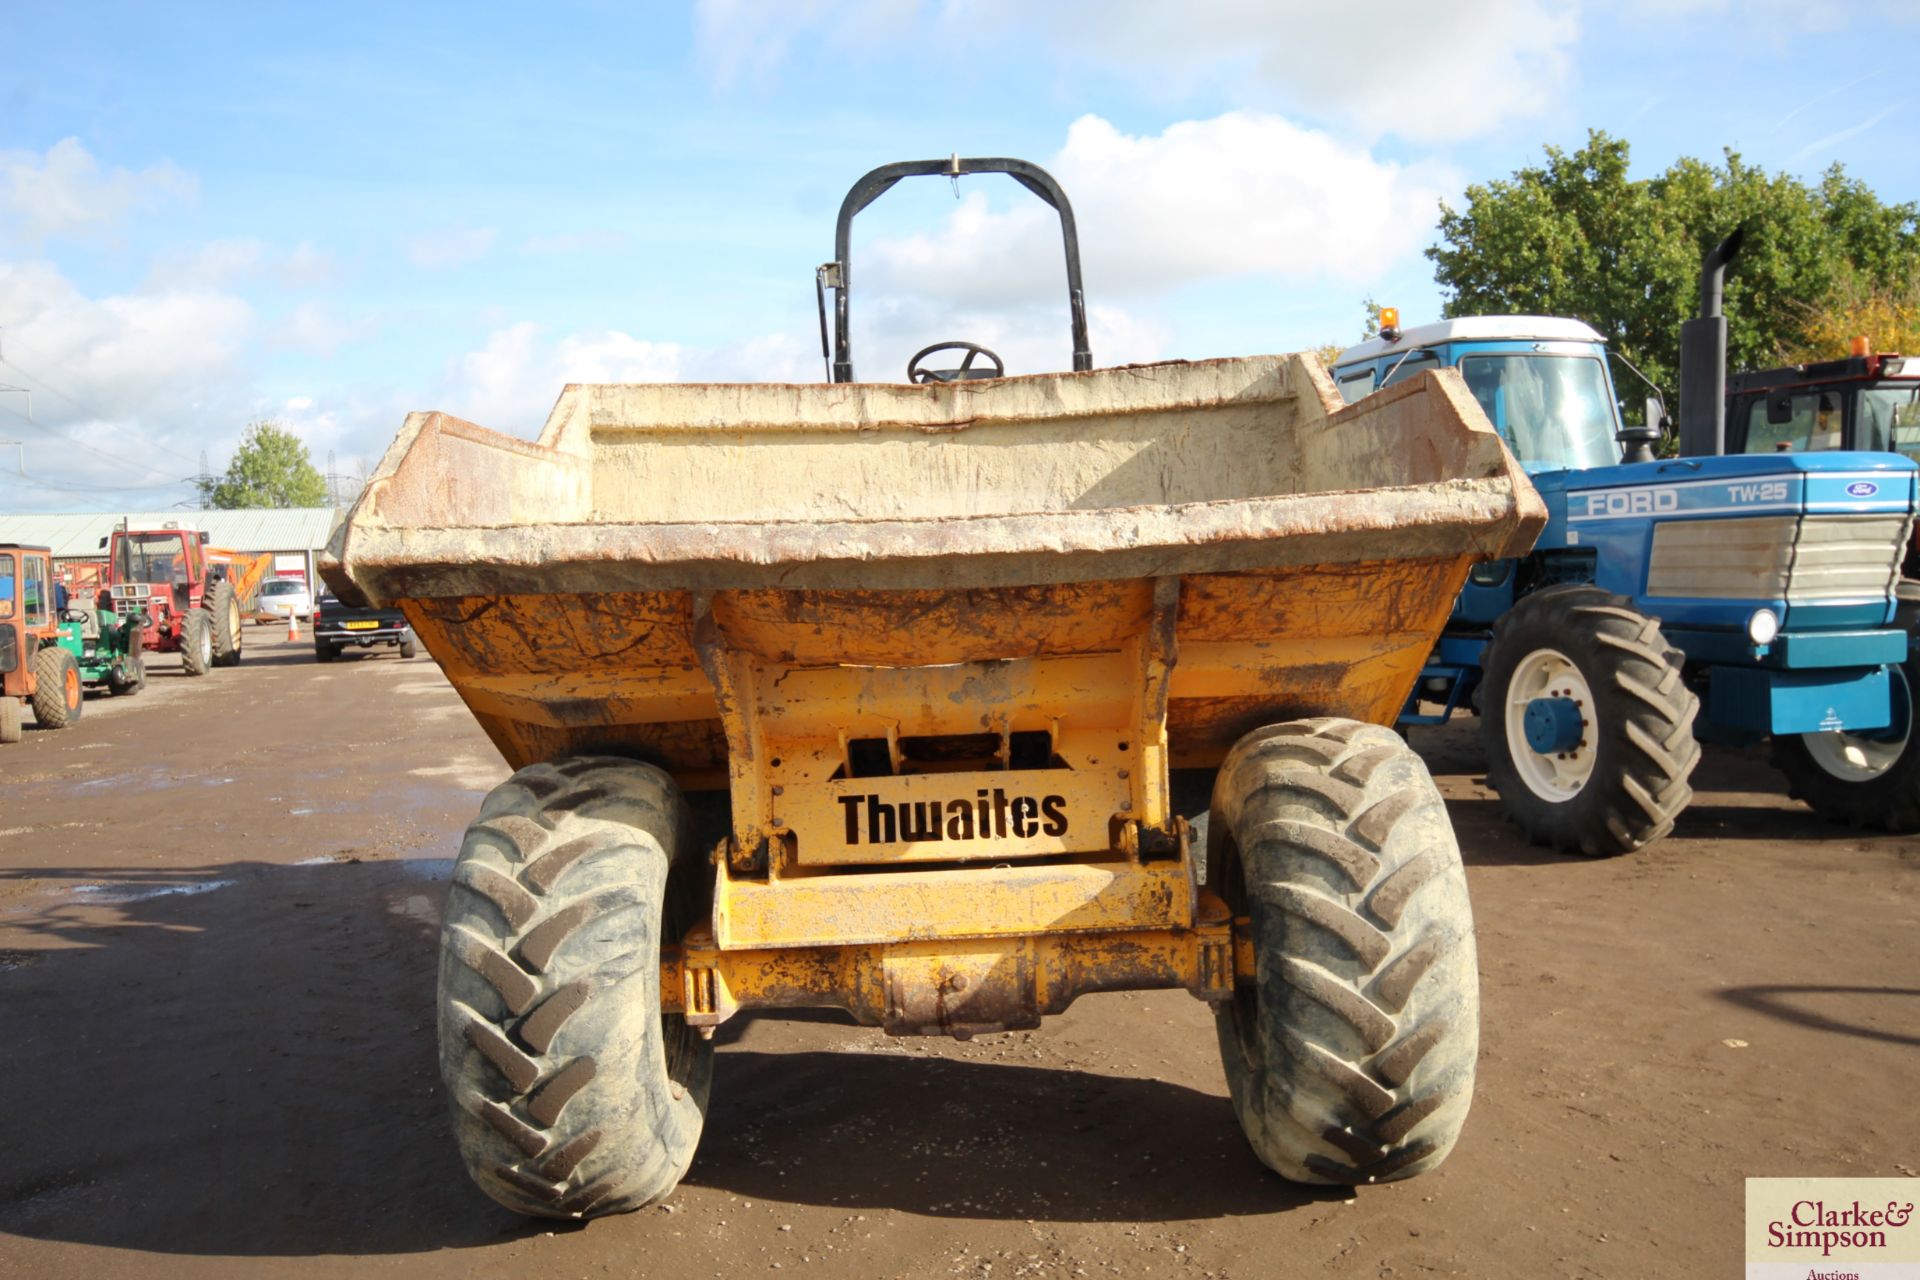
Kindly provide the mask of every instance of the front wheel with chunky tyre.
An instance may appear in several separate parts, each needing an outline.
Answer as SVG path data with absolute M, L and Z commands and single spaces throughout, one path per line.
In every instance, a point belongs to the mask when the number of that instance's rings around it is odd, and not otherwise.
M 1483 660 L 1484 707 L 1480 729 L 1490 783 L 1508 816 L 1535 844 L 1590 856 L 1611 856 L 1636 850 L 1668 834 L 1692 797 L 1690 778 L 1701 754 L 1692 732 L 1699 701 L 1683 682 L 1683 656 L 1667 644 L 1657 622 L 1634 609 L 1628 599 L 1589 585 L 1551 587 L 1524 597 L 1496 624 Z
M 186 612 L 182 623 L 181 638 L 182 667 L 188 676 L 205 676 L 214 667 L 213 628 L 211 615 L 203 609 L 193 609 Z
M 1915 716 L 1914 691 L 1920 688 L 1920 654 L 1890 672 L 1894 705 L 1893 723 L 1884 732 L 1855 734 L 1838 732 L 1784 735 L 1773 740 L 1773 763 L 1786 775 L 1790 795 L 1806 803 L 1827 820 L 1861 828 L 1901 833 L 1920 832 L 1920 735 L 1913 732 Z
M 46 730 L 69 727 L 80 719 L 84 709 L 84 693 L 77 662 L 69 651 L 55 646 L 40 649 L 33 659 L 35 686 L 31 699 L 37 723 Z
M 703 880 L 686 807 L 674 783 L 657 768 L 620 758 L 584 756 L 523 768 L 490 793 L 464 839 L 452 878 L 442 935 L 439 986 L 439 1058 L 462 1151 L 471 1175 L 490 1196 L 509 1208 L 535 1216 L 580 1219 L 641 1208 L 667 1197 L 690 1164 L 702 1128 L 712 1073 L 712 1046 L 677 1016 L 660 1010 L 660 951 L 664 942 L 677 941 L 701 914 Z
M 110 693 L 116 696 L 130 696 L 137 693 L 144 687 L 146 679 L 142 652 L 136 648 L 130 652 L 119 662 L 110 668 L 107 677 L 107 683 Z
M 1406 1178 L 1437 1166 L 1454 1146 L 1470 1106 L 1478 1044 L 1478 987 L 1471 913 L 1463 868 L 1445 806 L 1423 762 L 1392 729 L 1341 719 L 1311 719 L 1256 730 L 1237 743 L 1218 774 L 1208 821 L 1208 885 L 1250 929 L 1259 975 L 1216 1014 L 1231 1102 L 1258 1158 L 1289 1180 L 1318 1184 L 1361 1184 Z

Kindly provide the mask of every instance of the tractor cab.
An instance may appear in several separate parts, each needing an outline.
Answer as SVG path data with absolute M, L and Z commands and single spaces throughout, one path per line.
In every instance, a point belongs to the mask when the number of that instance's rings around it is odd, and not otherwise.
M 1920 462 L 1920 357 L 1871 353 L 1862 339 L 1848 358 L 1733 375 L 1728 378 L 1728 452 L 1758 453 L 1844 450 L 1899 453 Z
M 1580 321 L 1555 317 L 1517 316 L 1468 317 L 1399 330 L 1396 310 L 1387 307 L 1380 336 L 1341 352 L 1332 369 L 1342 398 L 1349 402 L 1432 369 L 1455 368 L 1517 460 L 1531 473 L 1605 466 L 1621 462 L 1621 423 L 1601 334 Z
M 0 544 L 0 688 L 8 698 L 26 697 L 24 669 L 40 646 L 58 633 L 53 611 L 55 605 L 49 548 Z
M 202 544 L 206 539 L 192 529 L 175 527 L 155 530 L 114 530 L 106 544 L 109 550 L 107 578 L 115 601 L 139 600 L 145 604 L 158 625 L 170 613 L 183 613 L 192 606 L 193 589 L 207 574 Z

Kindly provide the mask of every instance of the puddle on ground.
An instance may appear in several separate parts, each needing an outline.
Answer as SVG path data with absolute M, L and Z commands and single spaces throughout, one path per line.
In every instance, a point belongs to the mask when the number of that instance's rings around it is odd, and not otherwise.
M 152 765 L 126 765 L 115 768 L 108 776 L 71 782 L 72 790 L 86 792 L 109 790 L 117 792 L 138 791 L 191 786 L 218 786 L 234 783 L 234 777 L 213 777 L 197 774 L 182 774 L 168 768 Z
M 413 695 L 433 693 L 443 693 L 453 696 L 457 696 L 451 685 L 444 681 L 436 680 L 432 681 L 413 681 L 395 685 L 392 691 L 397 693 Z
M 470 791 L 487 791 L 505 780 L 511 774 L 502 761 L 486 762 L 473 758 L 462 758 L 445 765 L 420 767 L 408 771 L 410 776 L 447 780 L 457 786 Z
M 364 859 L 348 855 L 330 854 L 305 858 L 286 864 L 292 867 L 306 867 L 334 865 L 393 870 L 410 879 L 438 882 L 448 881 L 455 861 L 450 858 L 400 858 L 388 859 L 374 858 Z
M 391 900 L 387 907 L 389 914 L 399 915 L 437 929 L 442 922 L 438 902 L 421 893 Z
M 116 904 L 130 903 L 170 896 L 193 896 L 231 886 L 235 882 L 231 879 L 214 879 L 178 884 L 140 886 L 113 882 L 76 885 L 65 891 L 72 894 L 85 895 L 89 901 Z
M 97 828 L 106 825 L 98 821 L 69 821 L 56 823 L 45 823 L 5 828 L 0 828 L 0 838 L 78 828 Z
M 441 926 L 443 893 L 397 893 L 389 896 L 386 909 L 389 914 L 403 917 L 437 930 Z M 401 859 L 389 864 L 411 877 L 427 881 L 442 882 L 450 878 L 454 859 Z
M 432 858 L 430 859 L 399 859 L 387 864 L 395 867 L 412 878 L 433 881 L 445 881 L 450 879 L 455 859 L 447 858 Z

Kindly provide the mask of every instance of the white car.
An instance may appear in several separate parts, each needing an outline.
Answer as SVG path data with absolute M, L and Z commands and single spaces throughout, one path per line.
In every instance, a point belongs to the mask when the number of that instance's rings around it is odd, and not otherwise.
M 283 577 L 271 579 L 262 584 L 257 600 L 255 616 L 259 622 L 284 621 L 290 615 L 301 620 L 307 620 L 312 614 L 312 600 L 308 584 L 302 579 Z

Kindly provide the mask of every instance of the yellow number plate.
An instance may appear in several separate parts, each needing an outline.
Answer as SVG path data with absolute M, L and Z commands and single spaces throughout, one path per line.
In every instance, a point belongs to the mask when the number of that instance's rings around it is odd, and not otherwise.
M 346 630 L 367 630 L 376 629 L 379 625 L 377 621 L 350 621 L 343 624 Z

